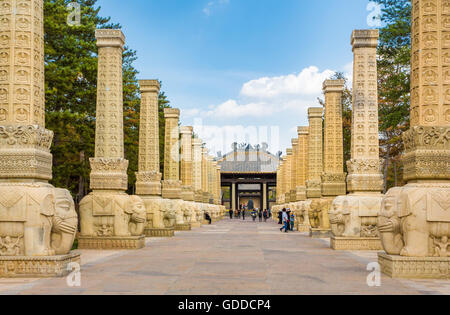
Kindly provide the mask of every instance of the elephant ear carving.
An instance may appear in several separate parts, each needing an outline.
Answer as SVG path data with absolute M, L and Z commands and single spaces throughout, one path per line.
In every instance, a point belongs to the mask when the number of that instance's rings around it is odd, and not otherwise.
M 429 222 L 450 222 L 450 195 L 444 191 L 429 192 L 427 218 Z

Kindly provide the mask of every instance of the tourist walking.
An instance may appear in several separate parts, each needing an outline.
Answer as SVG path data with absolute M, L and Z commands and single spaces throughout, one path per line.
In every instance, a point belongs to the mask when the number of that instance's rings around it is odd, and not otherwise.
M 267 222 L 268 217 L 269 219 L 269 214 L 266 208 L 263 213 L 264 218 L 264 222 Z
M 234 219 L 233 218 L 233 210 L 232 209 L 230 210 L 229 211 L 230 220 Z
M 251 213 L 251 215 L 253 219 L 254 223 L 256 221 L 257 213 L 254 209 Z
M 282 228 L 280 228 L 281 233 L 282 232 L 284 228 L 285 233 L 288 233 L 289 228 L 288 227 L 289 221 L 286 209 L 284 208 L 282 211 L 282 220 L 283 224 L 284 224 Z
M 289 231 L 290 229 L 291 231 L 291 212 L 289 208 L 287 210 L 287 215 L 288 219 L 287 220 L 288 226 L 287 226 Z
M 262 222 L 263 218 L 263 211 L 262 210 L 258 210 L 259 223 L 260 222 Z
M 282 215 L 283 213 L 281 209 L 278 213 L 278 217 L 279 221 L 278 224 L 281 224 L 279 225 L 283 224 Z
M 245 205 L 242 212 L 242 217 L 244 222 L 245 220 L 245 214 L 246 216 Z

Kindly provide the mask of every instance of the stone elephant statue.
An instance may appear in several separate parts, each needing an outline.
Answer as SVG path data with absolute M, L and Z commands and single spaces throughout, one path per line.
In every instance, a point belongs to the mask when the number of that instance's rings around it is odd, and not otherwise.
M 449 247 L 450 229 L 450 186 L 444 187 L 440 187 L 437 183 L 436 187 L 417 184 L 410 184 L 402 188 L 395 188 L 390 190 L 387 195 L 383 198 L 382 207 L 378 220 L 378 227 L 383 246 L 386 252 L 391 255 L 398 255 L 408 257 L 450 257 Z
M 378 237 L 377 219 L 381 206 L 381 195 L 366 196 L 354 195 L 348 195 L 346 196 L 340 196 L 334 199 L 329 212 L 331 228 L 333 235 L 339 237 Z
M 16 184 L 12 190 L 10 183 L 0 184 L 0 256 L 51 256 L 68 254 L 72 248 L 78 225 L 78 219 L 72 197 L 67 190 L 54 188 L 52 185 L 44 183 L 24 184 Z
M 162 199 L 161 203 L 161 207 L 160 209 L 163 226 L 165 228 L 172 228 L 175 226 L 176 222 L 176 209 L 175 209 L 171 200 L 163 199 Z
M 142 199 L 137 196 L 130 196 L 124 193 L 117 194 L 93 192 L 84 198 L 80 204 L 81 228 L 81 236 L 88 236 L 102 237 L 115 236 L 120 237 L 139 236 L 143 235 L 146 223 L 147 213 L 145 205 Z
M 328 215 L 329 209 L 331 205 L 331 200 L 314 199 L 311 202 L 308 213 L 311 227 L 316 229 L 320 228 L 321 229 L 330 229 L 330 224 Z

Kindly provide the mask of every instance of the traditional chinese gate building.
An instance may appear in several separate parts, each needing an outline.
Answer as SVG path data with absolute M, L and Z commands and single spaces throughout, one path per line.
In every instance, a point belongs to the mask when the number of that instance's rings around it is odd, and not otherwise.
M 236 210 L 242 205 L 254 204 L 254 208 L 263 209 L 270 209 L 276 202 L 276 173 L 280 158 L 267 151 L 267 145 L 257 146 L 233 144 L 233 150 L 219 159 L 218 163 L 221 167 L 222 199 L 222 204 L 228 209 Z

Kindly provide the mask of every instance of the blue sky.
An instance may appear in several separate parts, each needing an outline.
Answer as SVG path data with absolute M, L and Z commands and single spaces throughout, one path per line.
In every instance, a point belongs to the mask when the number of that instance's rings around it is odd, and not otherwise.
M 345 71 L 350 77 L 352 70 L 352 53 L 350 43 L 350 36 L 353 29 L 369 28 L 367 18 L 370 13 L 367 9 L 368 1 L 364 0 L 181 0 L 99 0 L 98 4 L 102 7 L 101 16 L 111 16 L 113 21 L 121 23 L 129 46 L 137 51 L 138 59 L 134 66 L 140 71 L 139 79 L 160 79 L 163 83 L 163 87 L 173 106 L 181 109 L 181 121 L 183 125 L 193 125 L 213 153 L 229 151 L 232 141 L 268 142 L 272 151 L 285 150 L 296 135 L 296 127 L 307 124 L 307 107 L 318 106 L 317 97 L 321 96 L 321 83 L 335 71 Z

